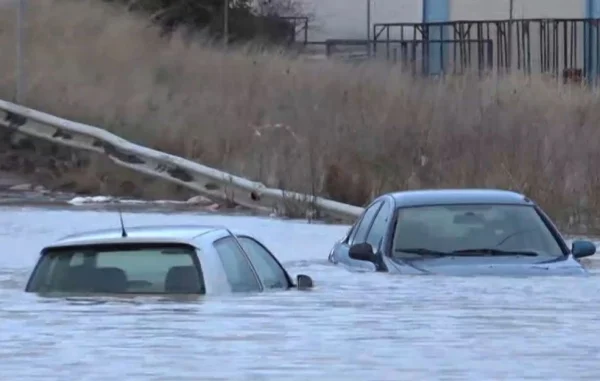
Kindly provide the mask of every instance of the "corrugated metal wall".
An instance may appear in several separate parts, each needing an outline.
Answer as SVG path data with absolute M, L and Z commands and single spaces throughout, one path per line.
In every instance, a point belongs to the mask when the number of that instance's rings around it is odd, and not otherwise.
M 366 37 L 367 0 L 299 0 L 305 9 L 315 14 L 315 20 L 311 24 L 309 40 L 314 41 L 321 41 L 328 38 L 353 39 Z M 447 1 L 450 9 L 449 20 L 475 20 L 508 19 L 510 0 L 429 0 L 429 7 L 434 14 L 437 4 L 441 7 Z M 586 14 L 586 0 L 514 0 L 514 18 L 583 18 Z M 424 0 L 371 0 L 371 18 L 373 23 L 384 22 L 421 22 L 423 18 L 422 10 Z
M 591 70 L 590 66 L 600 66 L 600 57 L 596 53 L 595 41 L 600 39 L 592 36 L 598 27 L 578 23 L 576 29 L 570 25 L 549 25 L 545 27 L 533 22 L 528 25 L 528 35 L 524 37 L 523 30 L 514 26 L 509 34 L 514 38 L 511 53 L 513 69 L 527 56 L 531 71 L 552 71 L 559 74 L 566 68 L 579 68 L 600 72 L 600 68 Z M 509 20 L 510 0 L 371 0 L 371 23 L 419 23 L 425 20 L 437 21 L 482 20 Z M 304 4 L 304 8 L 315 15 L 308 32 L 308 41 L 323 41 L 327 39 L 365 39 L 367 35 L 367 0 L 299 0 Z M 600 0 L 514 0 L 513 19 L 569 18 L 579 19 L 591 16 L 600 18 L 600 5 L 593 6 Z M 442 44 L 433 41 L 429 46 L 428 70 L 433 73 L 449 69 L 448 65 L 456 67 L 457 44 L 450 42 Z M 502 54 L 507 54 L 506 49 L 499 53 L 498 26 L 489 22 L 486 26 L 489 38 L 487 44 L 493 44 L 493 67 L 497 66 Z M 421 33 L 414 28 L 390 28 L 389 39 L 399 39 L 403 30 L 402 39 L 421 38 Z M 430 29 L 430 38 L 448 40 L 459 38 L 452 27 L 439 28 Z M 403 46 L 378 45 L 380 53 L 386 47 L 386 56 L 396 56 Z M 474 61 L 480 60 L 481 52 L 475 50 L 467 55 Z M 526 42 L 529 52 L 519 51 L 519 41 Z M 469 38 L 473 40 L 477 37 L 472 25 Z M 387 30 L 379 37 L 380 41 L 387 38 Z M 482 44 L 476 42 L 469 42 L 477 48 Z M 426 15 L 422 14 L 425 2 Z
M 514 0 L 514 18 L 581 18 L 585 17 L 586 0 Z M 509 14 L 510 0 L 450 0 L 450 20 L 505 19 L 509 19 Z

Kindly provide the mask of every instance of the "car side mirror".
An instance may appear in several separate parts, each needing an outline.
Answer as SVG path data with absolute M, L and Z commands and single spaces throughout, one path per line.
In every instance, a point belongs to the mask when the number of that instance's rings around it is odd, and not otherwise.
M 303 290 L 312 289 L 314 286 L 313 280 L 310 276 L 303 274 L 298 274 L 296 278 L 296 283 L 298 290 Z
M 590 256 L 595 254 L 596 250 L 595 244 L 589 241 L 585 240 L 577 240 L 572 242 L 572 247 L 571 252 L 574 258 L 578 259 Z
M 370 262 L 376 265 L 377 261 L 377 258 L 372 246 L 368 243 L 360 243 L 353 245 L 349 248 L 349 256 L 351 259 Z

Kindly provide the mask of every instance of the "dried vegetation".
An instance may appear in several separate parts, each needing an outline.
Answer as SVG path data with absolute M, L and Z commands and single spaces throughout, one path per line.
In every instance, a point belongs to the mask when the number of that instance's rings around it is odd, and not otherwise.
M 507 78 L 464 76 L 436 80 L 415 78 L 382 63 L 354 65 L 330 61 L 311 62 L 276 52 L 262 53 L 242 48 L 224 52 L 179 33 L 166 40 L 142 18 L 123 12 L 121 8 L 87 0 L 38 0 L 31 5 L 27 35 L 27 105 L 70 119 L 99 125 L 136 142 L 185 157 L 277 187 L 315 193 L 361 206 L 375 195 L 392 190 L 447 187 L 498 187 L 522 191 L 541 203 L 561 224 L 574 223 L 573 217 L 593 215 L 600 205 L 600 173 L 596 166 L 599 161 L 600 111 L 598 95 L 580 86 L 567 86 L 539 77 L 524 78 L 517 75 Z M 35 164 L 33 171 L 46 171 L 47 183 L 96 193 L 103 192 L 149 197 L 184 197 L 176 188 L 117 169 L 99 158 L 75 160 L 72 155 L 50 165 Z M 8 53 L 0 56 L 0 98 L 11 99 L 14 92 L 14 57 Z M 11 12 L 2 12 L 0 39 L 7 52 L 14 46 L 14 22 Z

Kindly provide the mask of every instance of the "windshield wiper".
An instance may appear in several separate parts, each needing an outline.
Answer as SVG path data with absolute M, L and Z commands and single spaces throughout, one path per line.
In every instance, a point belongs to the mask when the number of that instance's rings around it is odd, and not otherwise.
M 448 256 L 454 255 L 452 253 L 427 249 L 425 248 L 398 248 L 400 249 L 395 249 L 395 252 L 400 252 L 420 255 L 427 256 L 435 256 L 439 257 Z
M 539 253 L 532 251 L 509 251 L 490 248 L 478 248 L 457 250 L 450 252 L 439 251 L 423 248 L 402 248 L 394 250 L 398 252 L 414 254 L 425 256 L 443 257 L 452 256 L 525 256 L 534 257 L 539 255 Z
M 509 251 L 490 248 L 475 248 L 471 249 L 456 250 L 451 253 L 465 255 L 473 254 L 471 255 L 475 256 L 483 255 L 500 256 L 527 256 L 534 257 L 540 255 L 536 252 L 532 251 Z

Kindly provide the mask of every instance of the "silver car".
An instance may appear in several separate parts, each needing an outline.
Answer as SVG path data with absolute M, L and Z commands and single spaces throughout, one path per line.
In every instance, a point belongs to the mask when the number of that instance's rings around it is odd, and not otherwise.
M 245 292 L 261 292 L 269 290 L 310 289 L 314 284 L 308 275 L 297 275 L 296 284 L 274 255 L 260 242 L 250 235 L 217 226 L 153 226 L 131 228 L 94 231 L 68 236 L 42 249 L 39 258 L 24 291 L 45 294 L 214 294 Z

